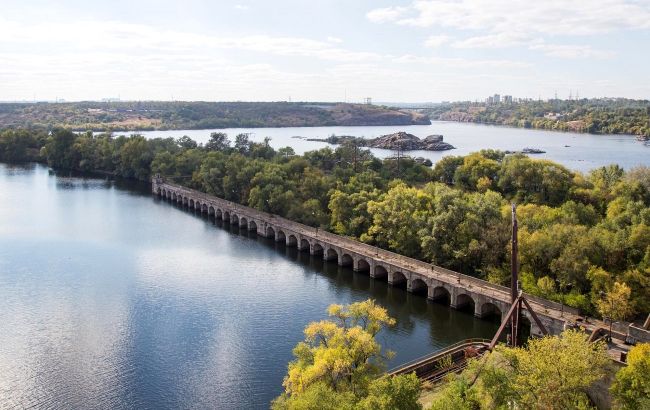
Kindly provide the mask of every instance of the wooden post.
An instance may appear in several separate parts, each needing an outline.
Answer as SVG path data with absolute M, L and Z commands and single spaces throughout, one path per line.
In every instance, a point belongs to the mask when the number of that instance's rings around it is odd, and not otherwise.
M 518 324 L 520 313 L 520 303 L 517 301 L 519 295 L 518 284 L 518 227 L 516 213 L 516 206 L 513 202 L 512 207 L 512 245 L 511 268 L 511 303 L 514 305 L 517 300 L 515 309 L 510 319 L 511 329 L 511 341 L 513 346 L 517 346 Z

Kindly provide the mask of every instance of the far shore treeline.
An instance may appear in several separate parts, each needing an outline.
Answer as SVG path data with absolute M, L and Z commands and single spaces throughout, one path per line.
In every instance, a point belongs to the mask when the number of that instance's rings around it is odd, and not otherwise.
M 639 167 L 626 171 L 615 165 L 599 168 L 587 174 L 572 171 L 554 162 L 487 150 L 465 156 L 447 156 L 430 168 L 409 158 L 380 160 L 366 150 L 347 145 L 308 152 L 299 157 L 290 147 L 274 150 L 266 143 L 250 142 L 245 134 L 235 136 L 232 143 L 224 133 L 213 133 L 204 146 L 187 137 L 147 139 L 138 135 L 114 137 L 108 134 L 76 133 L 66 129 L 43 130 L 7 129 L 0 132 L 0 162 L 43 162 L 54 168 L 100 172 L 147 181 L 156 172 L 177 183 L 264 211 L 324 229 L 507 286 L 509 278 L 510 202 L 517 202 L 520 231 L 519 241 L 522 284 L 525 291 L 576 307 L 588 314 L 630 319 L 647 315 L 650 310 L 650 167 Z

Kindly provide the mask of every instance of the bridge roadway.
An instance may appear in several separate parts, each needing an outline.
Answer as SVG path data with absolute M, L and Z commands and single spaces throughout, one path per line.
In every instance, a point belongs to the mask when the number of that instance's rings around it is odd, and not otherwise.
M 299 223 L 178 185 L 167 182 L 157 176 L 151 180 L 153 194 L 189 208 L 239 226 L 279 242 L 285 242 L 287 246 L 294 246 L 313 255 L 322 255 L 324 260 L 337 261 L 340 266 L 351 266 L 355 271 L 366 272 L 374 279 L 385 280 L 391 285 L 405 287 L 407 291 L 425 295 L 432 300 L 441 300 L 453 307 L 471 310 L 477 318 L 493 315 L 504 317 L 510 307 L 510 289 L 479 279 L 392 252 L 345 237 Z M 532 307 L 551 334 L 559 334 L 563 329 L 566 321 L 575 322 L 579 314 L 577 310 L 531 295 L 525 295 Z M 532 334 L 541 336 L 541 332 L 528 312 L 523 310 L 523 325 L 530 325 Z

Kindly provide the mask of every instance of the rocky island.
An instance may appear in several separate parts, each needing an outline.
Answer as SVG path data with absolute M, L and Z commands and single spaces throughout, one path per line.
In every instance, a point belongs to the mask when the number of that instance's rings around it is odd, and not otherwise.
M 325 139 L 316 138 L 306 139 L 309 141 L 314 141 L 325 142 L 336 145 L 348 143 L 353 143 L 359 146 L 393 150 L 411 151 L 416 150 L 439 151 L 454 149 L 455 147 L 443 141 L 443 135 L 430 135 L 422 139 L 412 134 L 400 131 L 396 133 L 384 135 L 380 137 L 372 139 L 367 139 L 351 136 L 339 136 L 333 135 Z

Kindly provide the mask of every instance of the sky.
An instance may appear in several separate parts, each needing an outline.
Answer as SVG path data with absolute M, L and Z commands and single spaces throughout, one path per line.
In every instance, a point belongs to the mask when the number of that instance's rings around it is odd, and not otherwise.
M 110 1 L 78 0 L 0 0 L 0 100 L 96 100 L 107 98 L 130 100 L 273 101 L 339 101 L 360 102 L 366 97 L 385 102 L 424 102 L 480 100 L 494 93 L 532 98 L 560 96 L 650 98 L 650 0 L 443 0 L 421 1 L 378 0 L 238 0 L 233 2 L 217 0 L 114 0 Z

